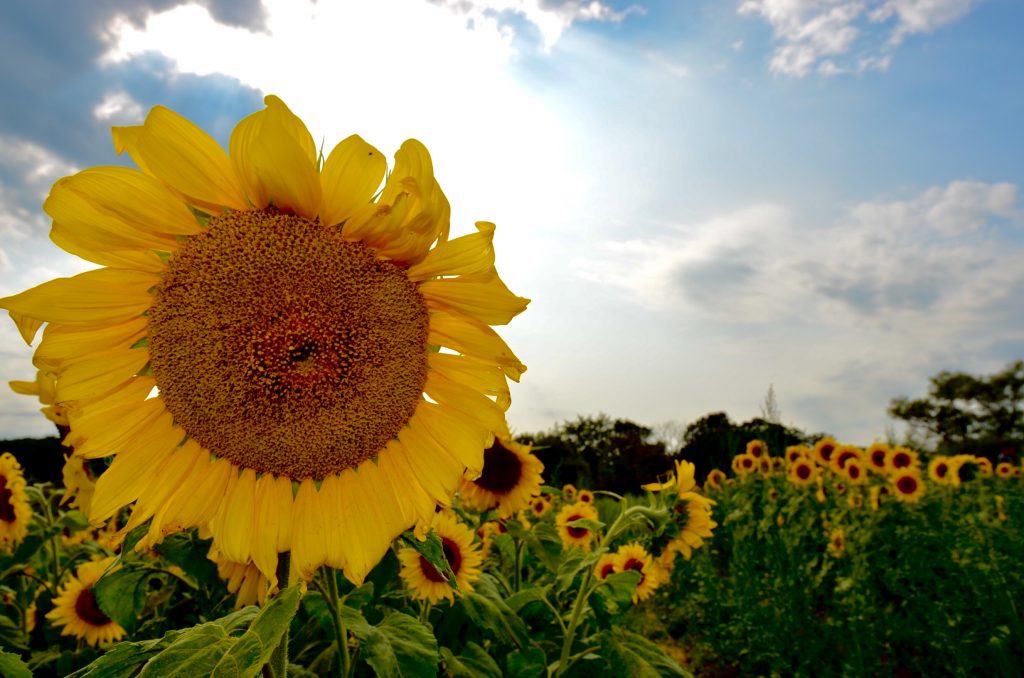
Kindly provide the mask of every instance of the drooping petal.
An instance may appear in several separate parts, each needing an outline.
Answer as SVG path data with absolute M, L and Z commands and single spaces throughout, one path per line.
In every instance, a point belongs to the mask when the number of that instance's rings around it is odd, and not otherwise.
M 369 204 L 384 177 L 386 169 L 386 160 L 380 152 L 357 135 L 352 135 L 338 143 L 327 158 L 320 176 L 322 190 L 321 223 L 330 226 L 343 222 L 359 209 Z
M 485 273 L 494 267 L 493 237 L 495 226 L 489 222 L 477 222 L 478 233 L 464 236 L 439 244 L 429 252 L 423 260 L 409 267 L 408 274 L 410 280 L 417 282 L 440 276 L 448 276 Z
M 472 357 L 497 363 L 509 378 L 517 382 L 526 368 L 516 357 L 501 337 L 488 326 L 476 320 L 455 312 L 436 311 L 431 313 L 431 319 L 428 341 L 432 344 L 447 347 Z

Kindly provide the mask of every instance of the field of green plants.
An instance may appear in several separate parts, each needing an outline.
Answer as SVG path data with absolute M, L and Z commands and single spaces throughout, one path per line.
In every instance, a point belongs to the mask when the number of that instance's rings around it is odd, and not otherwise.
M 122 521 L 91 529 L 79 509 L 90 501 L 88 474 L 68 475 L 69 488 L 27 484 L 9 454 L 0 469 L 0 516 L 6 520 L 0 567 L 0 675 L 104 676 L 212 675 L 557 676 L 759 675 L 860 676 L 1018 675 L 1024 658 L 1019 602 L 1022 594 L 1020 517 L 1024 504 L 1020 467 L 964 455 L 921 460 L 912 450 L 879 445 L 863 450 L 824 439 L 813 448 L 794 445 L 775 457 L 762 441 L 752 441 L 726 471 L 714 470 L 699 487 L 688 461 L 627 497 L 582 488 L 541 485 L 529 448 L 510 442 L 505 450 L 523 461 L 519 484 L 498 501 L 483 487 L 464 487 L 455 506 L 399 539 L 359 587 L 325 567 L 309 581 L 273 592 L 255 567 L 228 562 L 195 530 L 174 534 L 149 549 L 133 549 L 147 526 L 125 532 Z

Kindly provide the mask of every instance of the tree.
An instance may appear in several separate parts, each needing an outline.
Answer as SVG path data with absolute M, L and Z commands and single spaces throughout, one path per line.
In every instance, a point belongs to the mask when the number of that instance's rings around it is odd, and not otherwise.
M 684 433 L 684 443 L 678 455 L 695 463 L 697 480 L 702 481 L 711 469 L 716 468 L 724 470 L 728 469 L 734 456 L 745 451 L 746 443 L 756 439 L 766 442 L 770 455 L 782 456 L 787 446 L 810 441 L 809 436 L 797 429 L 759 417 L 738 425 L 733 423 L 725 412 L 716 412 L 704 416 L 691 424 Z
M 910 434 L 924 441 L 940 454 L 973 454 L 994 459 L 1001 453 L 1015 457 L 1019 454 L 1024 436 L 1024 413 L 1021 408 L 1024 397 L 1024 361 L 1018 360 L 999 372 L 987 377 L 979 377 L 960 372 L 943 371 L 931 378 L 927 397 L 913 400 L 903 396 L 892 399 L 887 414 L 910 424 Z

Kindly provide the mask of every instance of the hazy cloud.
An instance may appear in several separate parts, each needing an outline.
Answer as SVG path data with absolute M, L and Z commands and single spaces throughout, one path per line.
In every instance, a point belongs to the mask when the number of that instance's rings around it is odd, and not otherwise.
M 909 35 L 932 32 L 965 16 L 978 0 L 742 0 L 738 10 L 740 14 L 758 16 L 769 23 L 779 44 L 775 49 L 770 60 L 770 70 L 780 74 L 803 76 L 813 71 L 826 76 L 849 72 L 887 69 L 891 62 L 891 51 Z

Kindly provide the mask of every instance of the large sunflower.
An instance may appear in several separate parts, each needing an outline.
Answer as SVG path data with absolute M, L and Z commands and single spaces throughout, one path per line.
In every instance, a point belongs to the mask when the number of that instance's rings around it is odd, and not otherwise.
M 500 518 L 507 518 L 519 511 L 529 507 L 532 498 L 539 495 L 542 482 L 543 463 L 531 452 L 531 446 L 517 443 L 507 438 L 496 437 L 492 445 L 484 451 L 483 471 L 470 473 L 462 482 L 458 492 L 462 503 L 469 507 L 483 511 L 498 507 Z
M 192 123 L 162 107 L 153 108 L 142 126 L 114 128 L 115 147 L 129 154 L 140 170 L 100 166 L 57 181 L 43 207 L 53 219 L 51 237 L 59 246 L 104 268 L 47 283 L 1 301 L 28 342 L 48 322 L 34 361 L 57 375 L 56 400 L 67 407 L 71 432 L 66 440 L 83 459 L 117 455 L 97 484 L 90 517 L 98 523 L 135 501 L 128 529 L 153 519 L 142 549 L 172 532 L 208 522 L 218 551 L 233 562 L 253 561 L 275 587 L 278 553 L 289 551 L 295 571 L 307 578 L 322 564 L 343 569 L 349 580 L 360 582 L 398 534 L 449 501 L 466 469 L 478 474 L 494 434 L 506 431 L 503 413 L 510 403 L 507 379 L 517 380 L 525 368 L 490 326 L 507 323 L 528 304 L 507 289 L 494 269 L 493 224 L 478 222 L 476 233 L 448 241 L 450 209 L 423 144 L 411 139 L 401 146 L 389 174 L 383 154 L 355 135 L 340 142 L 320 165 L 313 136 L 279 98 L 267 96 L 266 108 L 240 121 L 230 137 L 230 155 Z
M 472 592 L 472 584 L 478 580 L 483 559 L 479 547 L 473 544 L 473 531 L 447 511 L 436 513 L 430 525 L 441 540 L 443 552 L 457 583 L 459 591 L 463 593 Z M 413 548 L 405 547 L 399 551 L 398 556 L 402 566 L 400 575 L 408 587 L 414 599 L 427 600 L 431 605 L 445 599 L 454 602 L 455 591 L 443 574 Z
M 7 550 L 26 536 L 32 513 L 30 504 L 25 489 L 26 483 L 20 465 L 15 457 L 9 453 L 5 452 L 0 455 L 0 550 Z
M 54 607 L 46 616 L 57 627 L 64 627 L 60 635 L 70 635 L 83 640 L 93 646 L 110 644 L 124 638 L 125 630 L 119 624 L 108 617 L 100 608 L 92 589 L 96 582 L 114 560 L 112 556 L 104 559 L 84 563 L 77 568 L 75 575 L 62 586 L 53 601 Z M 115 570 L 120 566 L 114 566 L 111 570 Z
M 906 503 L 917 503 L 921 498 L 925 491 L 925 486 L 918 470 L 912 467 L 897 470 L 890 477 L 891 486 L 894 496 L 899 500 Z

